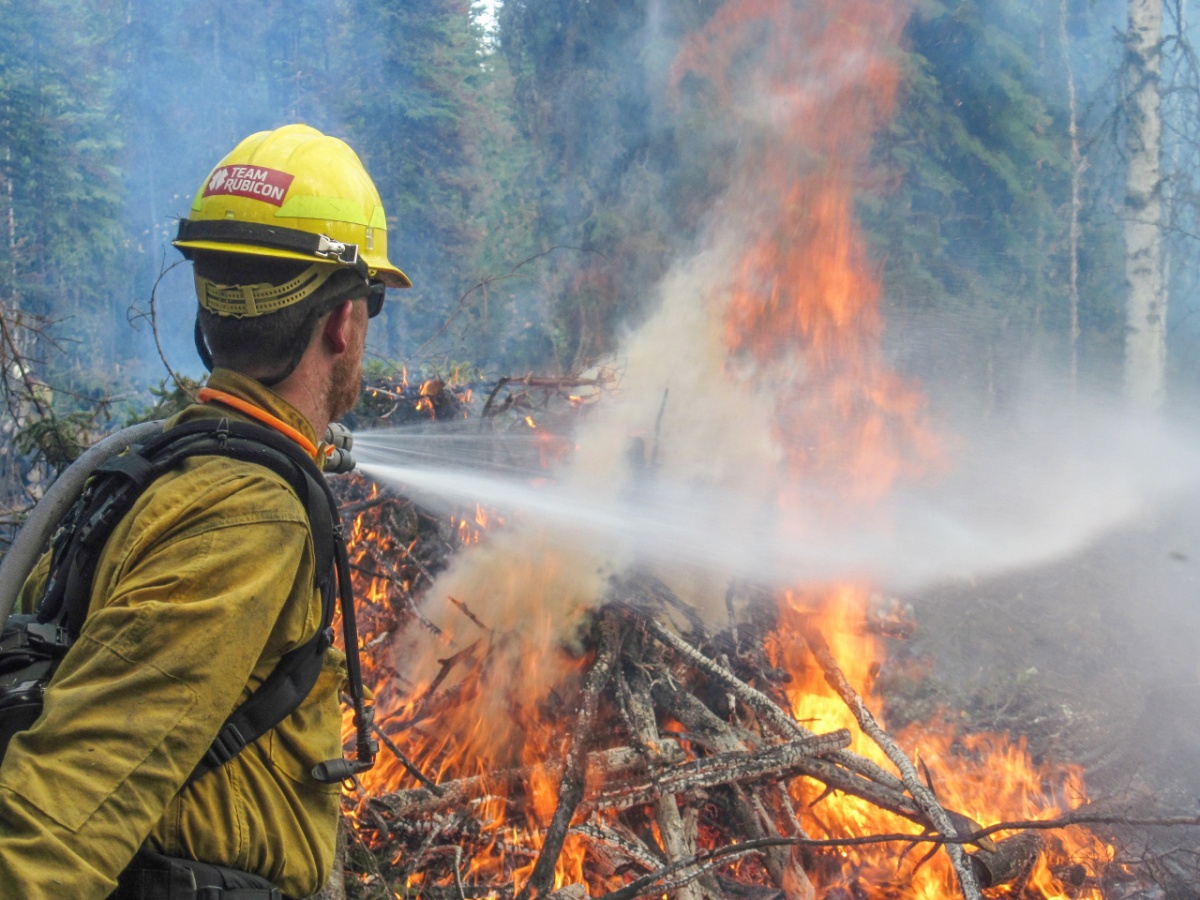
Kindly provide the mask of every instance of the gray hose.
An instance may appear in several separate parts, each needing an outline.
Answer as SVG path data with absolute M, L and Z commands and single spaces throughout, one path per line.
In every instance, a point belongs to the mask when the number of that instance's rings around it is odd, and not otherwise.
M 0 629 L 7 620 L 25 581 L 45 549 L 51 536 L 78 497 L 86 480 L 96 468 L 131 445 L 162 431 L 163 421 L 152 421 L 128 427 L 105 438 L 90 448 L 60 474 L 36 505 L 0 563 Z

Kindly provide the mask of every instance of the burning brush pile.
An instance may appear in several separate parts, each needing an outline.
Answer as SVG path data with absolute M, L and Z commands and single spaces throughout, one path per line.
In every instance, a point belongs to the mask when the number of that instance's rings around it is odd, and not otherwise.
M 782 611 L 762 596 L 729 597 L 747 618 L 714 634 L 661 580 L 639 575 L 611 581 L 606 601 L 590 614 L 570 671 L 535 705 L 517 692 L 506 698 L 510 710 L 480 714 L 497 688 L 492 665 L 512 675 L 503 644 L 521 637 L 494 633 L 442 662 L 438 674 L 415 700 L 380 724 L 391 757 L 354 800 L 353 828 L 380 862 L 374 877 L 397 892 L 425 897 L 556 897 L 806 898 L 987 896 L 1100 897 L 1131 879 L 1111 861 L 1111 850 L 1078 828 L 1056 833 L 992 827 L 998 816 L 1021 820 L 1054 818 L 1054 796 L 1078 798 L 1080 783 L 1070 770 L 1038 771 L 1021 749 L 1000 736 L 959 736 L 942 723 L 921 732 L 916 762 L 881 728 L 821 634 L 838 623 L 790 605 Z M 475 718 L 472 734 L 451 733 L 464 718 Z M 837 612 L 844 615 L 855 598 L 843 595 Z
M 853 205 L 873 133 L 889 116 L 898 84 L 896 47 L 904 16 L 878 1 L 729 0 L 680 52 L 673 71 L 678 104 L 710 102 L 737 113 L 742 157 L 698 251 L 662 282 L 658 310 L 622 348 L 620 378 L 508 381 L 477 395 L 436 382 L 377 389 L 381 424 L 450 419 L 461 434 L 494 437 L 500 462 L 517 435 L 536 465 L 467 470 L 389 464 L 386 453 L 359 466 L 378 483 L 395 482 L 403 495 L 355 481 L 341 488 L 353 535 L 365 662 L 376 696 L 380 762 L 346 797 L 357 896 L 448 898 L 819 898 L 827 900 L 954 897 L 1093 898 L 1138 895 L 1112 848 L 1082 828 L 1039 828 L 1086 802 L 1081 776 L 1068 767 L 1034 766 L 1019 737 L 958 733 L 950 715 L 888 734 L 875 684 L 887 642 L 905 635 L 904 605 L 876 597 L 870 576 L 837 557 L 837 538 L 888 517 L 880 503 L 899 485 L 936 476 L 946 452 L 916 387 L 886 368 L 880 348 L 879 287 L 854 224 Z M 442 500 L 428 509 L 406 497 Z

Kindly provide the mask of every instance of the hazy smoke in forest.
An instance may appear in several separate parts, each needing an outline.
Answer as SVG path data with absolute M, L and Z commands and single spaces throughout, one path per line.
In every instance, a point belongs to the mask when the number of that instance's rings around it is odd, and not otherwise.
M 454 453 L 441 454 L 437 466 L 407 465 L 387 437 L 360 436 L 362 467 L 375 476 L 404 485 L 426 504 L 485 504 L 510 515 L 513 534 L 502 534 L 493 558 L 472 550 L 430 594 L 432 600 L 451 595 L 497 597 L 494 578 L 518 558 L 545 558 L 547 550 L 580 555 L 588 585 L 571 589 L 572 604 L 587 604 L 577 591 L 599 592 L 597 559 L 609 572 L 627 563 L 705 572 L 704 583 L 721 585 L 720 575 L 781 585 L 865 578 L 886 589 L 910 591 L 949 579 L 992 575 L 1059 559 L 1082 549 L 1109 529 L 1147 514 L 1199 479 L 1200 440 L 1161 421 L 1132 419 L 1104 401 L 1078 397 L 1028 398 L 1007 412 L 939 422 L 946 449 L 946 465 L 869 506 L 839 505 L 839 497 L 780 475 L 768 396 L 743 393 L 713 359 L 720 341 L 711 316 L 697 299 L 719 274 L 721 253 L 714 251 L 681 263 L 663 285 L 663 306 L 623 348 L 624 374 L 619 395 L 607 399 L 578 435 L 576 460 L 549 485 L 528 486 L 540 471 L 494 473 L 466 466 L 446 468 Z M 783 514 L 775 504 L 780 493 L 806 499 L 805 507 Z M 653 453 L 665 462 L 658 472 L 631 463 Z
M 544 616 L 548 627 L 569 631 L 578 614 L 604 596 L 604 576 L 632 565 L 649 567 L 678 585 L 697 606 L 718 612 L 729 577 L 778 585 L 863 578 L 885 588 L 911 591 L 950 579 L 990 575 L 1039 564 L 1077 552 L 1105 531 L 1154 509 L 1155 504 L 1196 480 L 1197 437 L 1153 421 L 1135 421 L 1085 394 L 1055 397 L 1049 386 L 1003 406 L 970 414 L 932 409 L 928 421 L 944 450 L 943 459 L 922 475 L 902 481 L 877 504 L 842 503 L 835 486 L 784 474 L 780 465 L 790 448 L 781 442 L 772 379 L 804 378 L 803 372 L 776 371 L 757 381 L 743 378 L 723 344 L 724 314 L 735 268 L 762 209 L 745 203 L 754 193 L 734 190 L 719 199 L 702 239 L 676 262 L 654 292 L 655 311 L 625 340 L 618 355 L 623 381 L 576 434 L 577 454 L 552 484 L 531 489 L 518 478 L 446 468 L 399 467 L 381 436 L 376 456 L 364 441 L 367 472 L 415 490 L 426 502 L 483 503 L 509 515 L 508 528 L 458 558 L 427 594 L 427 614 L 452 630 L 461 617 L 444 605 L 448 597 L 467 598 L 485 622 L 507 623 Z M 776 129 L 796 98 L 762 96 L 736 124 L 745 145 L 784 139 Z M 832 95 L 863 73 L 852 55 L 811 90 Z
M 642 284 L 648 307 L 618 353 L 625 381 L 579 436 L 578 460 L 551 486 L 532 493 L 492 477 L 481 482 L 451 472 L 409 472 L 403 484 L 424 486 L 429 500 L 479 501 L 525 511 L 523 526 L 490 538 L 491 547 L 466 555 L 429 595 L 434 605 L 450 594 L 474 595 L 483 584 L 504 621 L 503 593 L 512 597 L 511 615 L 521 614 L 526 582 L 498 592 L 497 576 L 515 557 L 530 562 L 524 577 L 552 579 L 566 606 L 585 607 L 603 593 L 603 576 L 625 564 L 652 562 L 680 571 L 724 572 L 782 582 L 855 576 L 906 590 L 950 578 L 1008 571 L 1069 555 L 1114 526 L 1146 513 L 1194 478 L 1195 437 L 1160 423 L 1131 421 L 1099 399 L 1069 398 L 1046 387 L 1008 396 L 988 410 L 973 411 L 980 401 L 930 408 L 930 423 L 945 446 L 945 465 L 902 485 L 878 506 L 847 511 L 835 521 L 800 508 L 781 519 L 773 505 L 781 489 L 810 498 L 815 511 L 836 502 L 815 486 L 780 481 L 782 448 L 772 435 L 772 398 L 746 389 L 723 367 L 719 310 L 745 227 L 758 213 L 733 191 L 710 219 L 677 223 L 681 233 L 657 235 L 667 247 L 693 240 L 654 289 Z M 176 217 L 186 215 L 193 191 L 217 159 L 247 133 L 299 120 L 338 134 L 345 130 L 336 113 L 293 91 L 293 82 L 248 80 L 236 64 L 257 38 L 215 8 L 192 17 L 173 7 L 141 4 L 136 19 L 137 75 L 127 99 L 128 218 L 146 265 L 132 280 L 132 301 L 143 303 L 161 263 L 179 258 L 169 246 Z M 669 68 L 680 47 L 685 7 L 650 0 L 644 25 L 622 57 L 638 62 L 617 73 L 621 103 L 645 104 L 647 131 L 624 135 L 660 151 L 678 136 L 678 169 L 662 169 L 625 146 L 590 141 L 588 163 L 607 180 L 586 191 L 593 203 L 637 193 L 656 226 L 675 221 L 664 197 L 645 190 L 694 173 L 686 167 L 730 168 L 726 155 L 770 134 L 790 100 L 781 94 L 745 97 L 746 118 L 724 132 L 711 120 L 680 122 L 669 98 Z M 200 375 L 190 336 L 194 303 L 188 266 L 168 274 L 158 296 L 159 326 L 173 367 Z M 884 353 L 902 359 L 917 346 L 934 348 L 955 325 L 925 320 L 920 334 L 883 326 Z M 924 385 L 939 402 L 953 397 L 953 372 L 945 383 Z M 564 86 L 575 105 L 588 103 L 585 81 Z M 582 108 L 580 119 L 604 122 L 615 114 Z M 853 56 L 828 75 L 856 76 Z M 1012 367 L 1026 366 L 1025 348 L 1012 348 Z M 1113 0 L 1103 8 L 1119 19 L 1121 4 Z M 370 58 L 357 61 L 361 72 L 377 68 Z

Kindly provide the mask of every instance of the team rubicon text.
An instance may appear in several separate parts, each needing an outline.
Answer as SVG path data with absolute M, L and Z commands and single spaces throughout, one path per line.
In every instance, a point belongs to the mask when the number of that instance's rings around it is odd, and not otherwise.
M 277 170 L 251 166 L 224 166 L 216 169 L 212 174 L 206 186 L 203 196 L 207 197 L 217 195 L 237 196 L 264 201 L 280 207 L 293 179 L 291 174 Z

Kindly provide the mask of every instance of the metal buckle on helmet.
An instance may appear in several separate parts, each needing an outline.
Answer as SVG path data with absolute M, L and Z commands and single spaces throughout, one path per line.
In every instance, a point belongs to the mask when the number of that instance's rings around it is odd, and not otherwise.
M 318 246 L 314 252 L 318 255 L 327 258 L 331 258 L 348 265 L 355 265 L 358 261 L 358 246 L 354 244 L 346 244 L 332 239 L 324 235 L 318 235 Z

